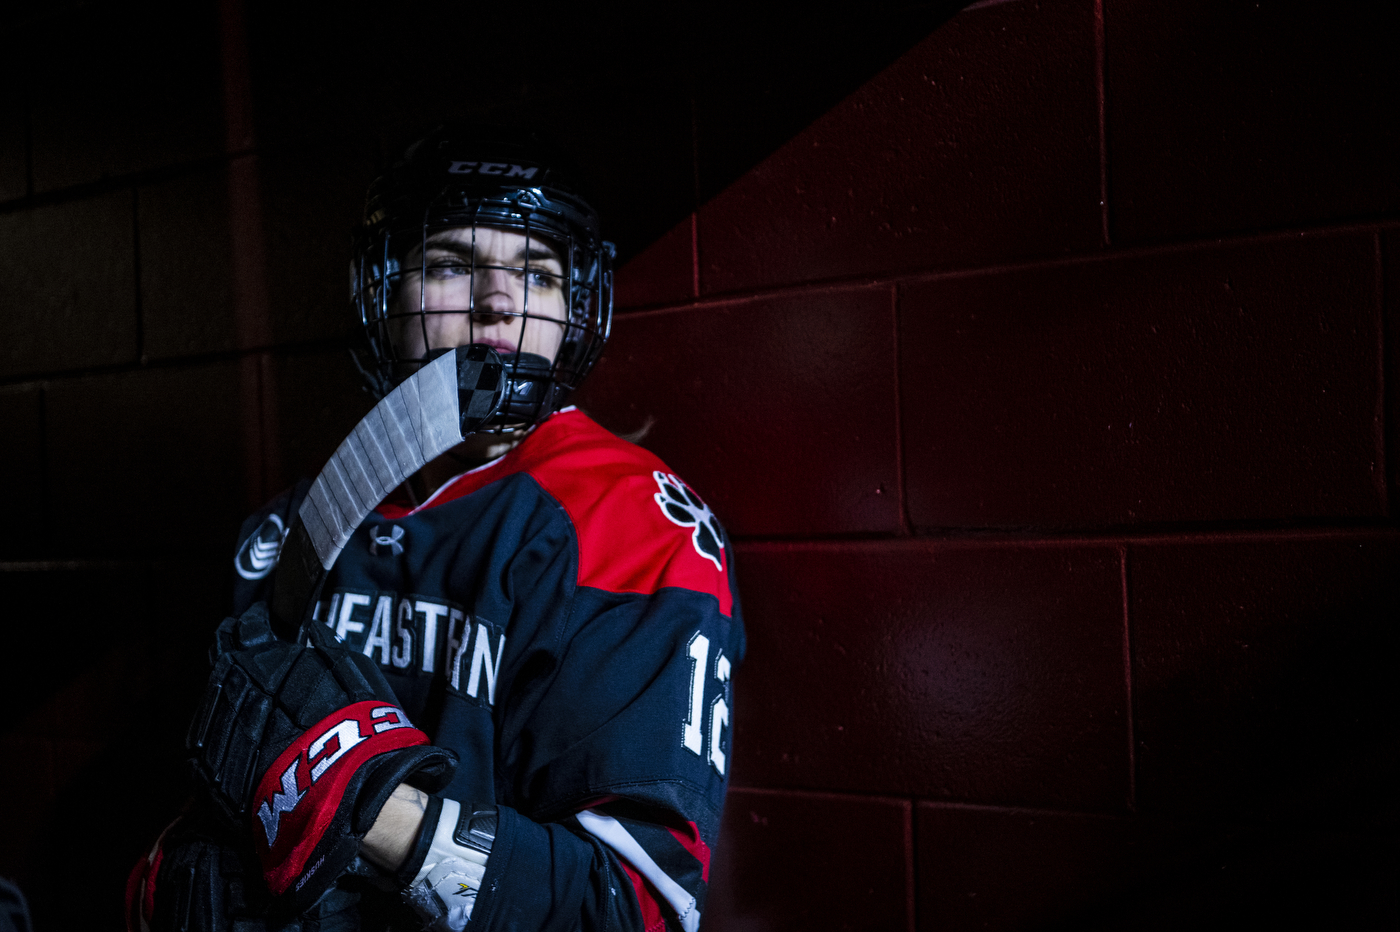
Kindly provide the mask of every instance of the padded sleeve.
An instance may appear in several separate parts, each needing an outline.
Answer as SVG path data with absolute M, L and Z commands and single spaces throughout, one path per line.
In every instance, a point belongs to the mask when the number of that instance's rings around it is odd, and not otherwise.
M 503 805 L 498 811 L 497 835 L 469 929 L 475 930 L 537 930 L 541 932 L 644 932 L 641 913 L 631 886 L 617 858 L 603 843 L 575 827 L 557 823 L 538 823 Z
M 743 648 L 740 622 L 720 614 L 714 597 L 677 588 L 642 597 L 582 589 L 575 595 L 573 622 L 546 665 L 541 650 L 538 668 L 549 673 L 517 680 L 501 715 L 497 788 L 502 817 L 472 929 L 616 928 L 694 932 L 704 905 L 709 879 L 709 852 L 716 840 L 727 782 L 732 714 L 731 677 Z

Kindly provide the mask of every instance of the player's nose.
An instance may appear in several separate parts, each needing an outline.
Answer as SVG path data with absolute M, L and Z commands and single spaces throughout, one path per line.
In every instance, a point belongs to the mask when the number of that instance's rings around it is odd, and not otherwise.
M 504 269 L 489 268 L 477 270 L 474 283 L 476 292 L 473 303 L 475 317 L 486 323 L 493 322 L 515 315 L 518 310 L 510 273 Z

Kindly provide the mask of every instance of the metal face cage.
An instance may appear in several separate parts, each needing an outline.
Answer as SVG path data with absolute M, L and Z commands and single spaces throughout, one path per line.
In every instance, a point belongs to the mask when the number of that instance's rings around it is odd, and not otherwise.
M 352 272 L 352 300 L 363 339 L 356 358 L 370 390 L 379 398 L 434 357 L 465 343 L 487 343 L 501 355 L 509 385 L 499 412 L 482 430 L 502 435 L 528 429 L 565 404 L 598 359 L 611 331 L 613 245 L 600 239 L 594 211 L 569 191 L 543 185 L 528 188 L 481 177 L 450 178 L 456 166 L 507 167 L 528 181 L 550 177 L 549 169 L 520 164 L 523 159 L 497 162 L 463 161 L 441 156 L 413 166 L 411 149 L 408 171 L 392 172 L 372 185 Z

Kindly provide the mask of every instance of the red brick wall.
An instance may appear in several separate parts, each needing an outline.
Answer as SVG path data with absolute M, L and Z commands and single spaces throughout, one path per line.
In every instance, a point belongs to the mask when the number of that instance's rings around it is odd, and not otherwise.
M 967 9 L 702 207 L 620 272 L 616 335 L 583 403 L 618 431 L 653 425 L 644 441 L 707 496 L 734 536 L 751 645 L 737 685 L 734 779 L 708 929 L 884 929 L 1393 927 L 1396 921 L 1396 633 L 1400 546 L 1393 519 L 1393 387 L 1400 123 L 1391 33 L 1358 7 L 1326 11 L 1279 3 L 1013 2 Z
M 183 799 L 178 747 L 225 597 L 233 532 L 246 509 L 324 460 L 364 406 L 342 342 L 347 233 L 386 141 L 434 116 L 483 113 L 485 101 L 507 101 L 579 144 L 624 257 L 616 338 L 583 403 L 620 432 L 653 424 L 645 440 L 710 499 L 735 536 L 752 646 L 739 680 L 733 793 L 707 923 L 712 930 L 1396 926 L 1395 535 L 1394 516 L 1400 122 L 1392 34 L 1370 7 L 1290 3 L 1054 0 L 979 4 L 932 32 L 944 4 L 701 4 L 686 18 L 573 3 L 543 8 L 410 0 L 390 19 L 376 3 L 61 1 L 0 19 L 9 46 L 0 60 L 0 481 L 9 494 L 0 539 L 0 702 L 0 870 L 31 894 L 40 932 L 115 927 L 123 871 Z M 527 83 L 518 67 L 522 21 L 533 42 Z M 754 168 L 755 153 L 826 112 Z

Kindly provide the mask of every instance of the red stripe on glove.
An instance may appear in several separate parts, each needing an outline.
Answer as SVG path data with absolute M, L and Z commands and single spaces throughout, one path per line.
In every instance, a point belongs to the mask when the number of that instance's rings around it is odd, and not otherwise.
M 319 721 L 292 743 L 263 775 L 253 800 L 252 826 L 254 840 L 268 886 L 274 894 L 284 894 L 299 875 L 338 811 L 350 780 L 367 761 L 386 752 L 429 743 L 428 735 L 411 726 L 406 715 L 397 706 L 382 701 L 370 700 L 352 704 Z

